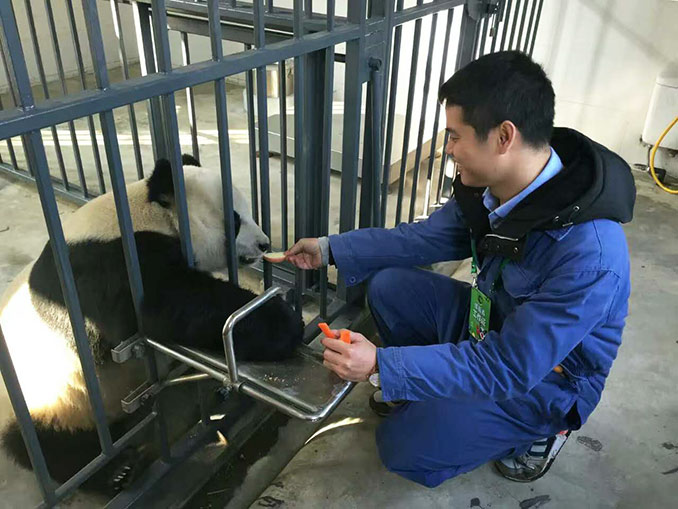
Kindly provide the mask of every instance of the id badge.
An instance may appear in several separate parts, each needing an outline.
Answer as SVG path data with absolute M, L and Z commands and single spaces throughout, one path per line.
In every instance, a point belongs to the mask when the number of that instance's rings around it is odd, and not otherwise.
M 471 290 L 470 310 L 469 319 L 469 334 L 478 341 L 483 341 L 489 329 L 489 325 L 491 305 L 491 300 L 482 292 L 478 288 L 474 286 Z

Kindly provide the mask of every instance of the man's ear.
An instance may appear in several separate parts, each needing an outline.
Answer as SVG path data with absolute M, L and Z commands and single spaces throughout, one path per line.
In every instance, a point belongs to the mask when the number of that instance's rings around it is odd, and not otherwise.
M 506 154 L 515 142 L 518 132 L 516 126 L 511 121 L 505 120 L 498 127 L 497 145 L 499 154 Z

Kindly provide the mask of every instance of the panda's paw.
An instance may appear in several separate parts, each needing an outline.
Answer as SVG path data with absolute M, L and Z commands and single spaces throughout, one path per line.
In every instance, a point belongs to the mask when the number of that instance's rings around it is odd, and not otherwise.
M 144 454 L 138 449 L 130 447 L 122 451 L 118 457 L 115 466 L 112 471 L 108 481 L 110 490 L 117 493 L 127 488 L 139 475 L 147 463 L 144 459 Z

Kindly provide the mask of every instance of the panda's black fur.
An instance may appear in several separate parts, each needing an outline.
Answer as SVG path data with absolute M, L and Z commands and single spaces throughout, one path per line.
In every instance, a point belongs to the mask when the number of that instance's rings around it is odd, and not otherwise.
M 144 288 L 141 323 L 142 333 L 155 340 L 193 346 L 223 354 L 222 329 L 225 319 L 233 312 L 254 298 L 255 294 L 200 270 L 188 266 L 183 257 L 178 237 L 150 231 L 135 231 L 135 237 Z M 69 254 L 83 315 L 91 325 L 88 329 L 96 365 L 111 365 L 111 349 L 138 331 L 127 274 L 122 242 L 119 237 L 107 240 L 93 238 L 69 243 Z M 280 297 L 276 297 L 238 323 L 234 332 L 236 358 L 243 360 L 275 361 L 289 357 L 303 339 L 303 321 Z M 63 483 L 101 452 L 95 428 L 65 429 L 40 421 L 35 424 L 52 478 Z M 32 293 L 50 306 L 66 309 L 49 241 L 29 272 L 28 285 Z M 130 469 L 145 466 L 149 459 L 139 450 L 132 447 L 93 478 L 85 488 L 107 492 L 120 488 L 119 480 L 129 478 Z M 160 160 L 147 182 L 148 200 L 168 209 L 173 198 L 170 163 Z M 2 433 L 2 446 L 22 467 L 31 468 L 17 422 L 12 420 Z M 109 423 L 114 440 L 130 429 L 138 419 L 122 418 Z M 183 164 L 198 166 L 197 160 L 184 156 Z M 240 218 L 236 215 L 236 231 L 239 227 Z M 95 342 L 91 334 L 98 335 Z

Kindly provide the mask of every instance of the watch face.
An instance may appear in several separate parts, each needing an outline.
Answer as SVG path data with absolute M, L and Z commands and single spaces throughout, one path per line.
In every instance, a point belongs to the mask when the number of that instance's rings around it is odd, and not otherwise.
M 373 374 L 369 376 L 369 381 L 372 386 L 379 388 L 380 386 L 380 382 L 379 373 L 373 373 Z

